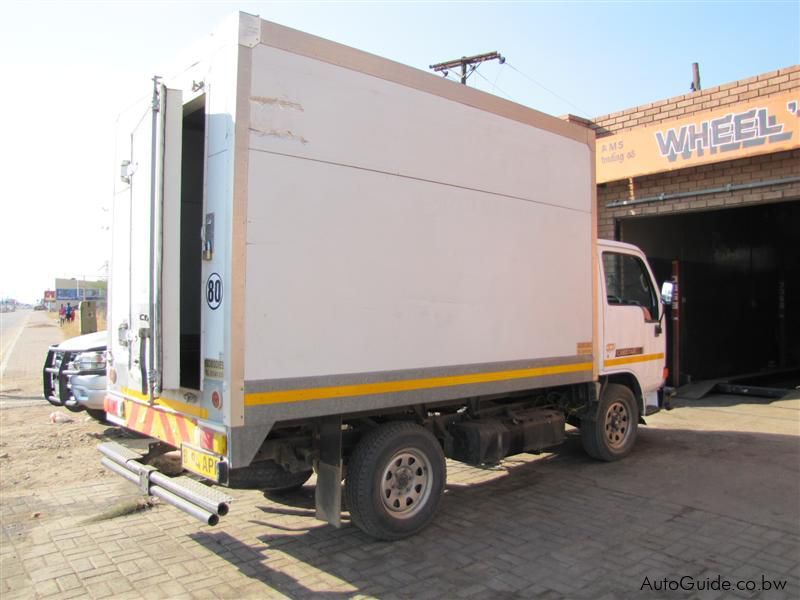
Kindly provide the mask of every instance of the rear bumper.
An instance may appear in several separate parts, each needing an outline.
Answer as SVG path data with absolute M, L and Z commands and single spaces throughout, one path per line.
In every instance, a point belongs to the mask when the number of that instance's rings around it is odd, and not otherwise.
M 106 442 L 98 446 L 98 450 L 103 456 L 100 464 L 137 486 L 145 494 L 154 496 L 194 517 L 204 523 L 212 526 L 217 524 L 220 518 L 229 512 L 229 503 L 233 500 L 230 496 L 187 477 L 168 477 L 153 467 L 142 463 L 142 455 L 115 442 Z
M 202 448 L 221 457 L 226 457 L 228 448 L 228 437 L 226 433 L 205 422 L 159 405 L 152 405 L 140 400 L 133 400 L 126 396 L 109 391 L 104 397 L 104 409 L 110 422 L 147 436 L 155 438 L 175 448 L 180 448 L 185 444 Z
M 156 399 L 157 404 L 152 404 L 110 391 L 105 395 L 104 406 L 107 421 L 164 443 L 166 446 L 180 450 L 182 468 L 207 480 L 222 485 L 227 485 L 229 480 L 228 439 L 227 430 L 176 411 L 163 404 L 171 402 L 167 399 Z M 105 466 L 124 477 L 127 476 L 104 462 Z

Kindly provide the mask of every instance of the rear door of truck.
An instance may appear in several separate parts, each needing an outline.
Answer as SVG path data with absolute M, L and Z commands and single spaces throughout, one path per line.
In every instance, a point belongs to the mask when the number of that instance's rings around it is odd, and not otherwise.
M 116 377 L 112 377 L 112 388 L 124 394 L 145 398 L 151 403 L 159 397 L 162 389 L 179 387 L 179 347 L 175 348 L 179 338 L 180 319 L 175 319 L 171 311 L 176 303 L 175 286 L 168 282 L 179 273 L 180 253 L 173 250 L 162 232 L 174 230 L 175 216 L 170 196 L 180 192 L 181 122 L 182 105 L 181 92 L 167 89 L 155 79 L 152 100 L 124 117 L 117 142 L 120 170 L 113 210 L 112 284 L 109 315 L 111 332 L 110 349 Z M 166 276 L 168 285 L 161 285 Z
M 209 168 L 214 173 L 210 185 L 221 188 L 229 173 L 227 147 L 209 159 L 208 89 L 205 83 L 174 90 L 155 80 L 150 101 L 125 117 L 117 143 L 120 169 L 114 204 L 112 274 L 109 315 L 111 362 L 106 410 L 110 420 L 182 449 L 186 467 L 210 479 L 221 480 L 221 465 L 227 453 L 225 378 L 223 282 L 228 256 L 214 244 L 215 224 L 218 236 L 224 224 L 225 193 L 215 193 L 216 205 L 209 206 L 207 186 Z M 229 141 L 228 118 L 223 126 L 215 126 L 216 139 Z

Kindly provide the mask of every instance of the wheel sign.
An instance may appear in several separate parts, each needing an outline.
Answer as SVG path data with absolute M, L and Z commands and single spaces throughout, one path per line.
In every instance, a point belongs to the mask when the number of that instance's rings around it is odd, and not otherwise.
M 212 273 L 207 279 L 205 291 L 207 304 L 212 310 L 216 310 L 221 304 L 223 296 L 223 283 L 221 277 L 216 273 Z

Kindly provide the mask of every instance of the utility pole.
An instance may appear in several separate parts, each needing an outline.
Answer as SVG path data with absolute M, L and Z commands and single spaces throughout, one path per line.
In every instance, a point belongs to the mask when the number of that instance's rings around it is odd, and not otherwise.
M 493 52 L 461 58 L 435 64 L 428 67 L 437 72 L 442 72 L 445 77 L 448 75 L 448 70 L 461 66 L 461 83 L 465 85 L 468 77 L 475 71 L 480 63 L 490 60 L 498 60 L 501 65 L 505 62 L 505 58 L 495 51 Z

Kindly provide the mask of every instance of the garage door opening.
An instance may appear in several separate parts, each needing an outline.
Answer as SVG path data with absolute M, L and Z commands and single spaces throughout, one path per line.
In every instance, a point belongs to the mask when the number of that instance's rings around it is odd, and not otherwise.
M 680 264 L 680 337 L 679 354 L 680 384 L 741 374 L 800 367 L 800 200 L 782 203 L 734 209 L 622 220 L 619 224 L 620 239 L 641 247 L 647 255 L 659 282 L 670 279 L 674 260 Z M 671 351 L 668 360 L 671 370 L 675 368 Z

